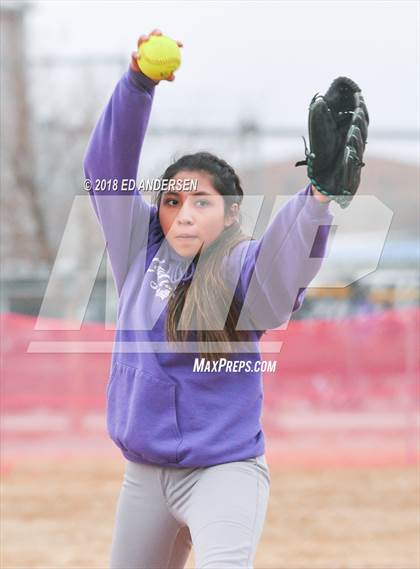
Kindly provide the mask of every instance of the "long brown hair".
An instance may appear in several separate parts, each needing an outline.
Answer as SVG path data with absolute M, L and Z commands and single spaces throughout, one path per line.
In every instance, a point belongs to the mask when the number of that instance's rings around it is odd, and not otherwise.
M 191 330 L 195 330 L 195 338 L 199 345 L 200 356 L 213 361 L 223 357 L 228 358 L 233 349 L 232 342 L 241 342 L 249 339 L 249 332 L 235 330 L 241 307 L 235 295 L 230 302 L 231 292 L 224 281 L 221 270 L 223 260 L 238 243 L 252 238 L 243 233 L 241 226 L 241 217 L 239 213 L 239 219 L 223 230 L 216 240 L 211 243 L 204 251 L 200 250 L 192 261 L 196 268 L 193 279 L 181 281 L 169 298 L 166 322 L 166 336 L 168 341 L 181 342 L 186 341 Z M 163 174 L 161 179 L 171 179 L 180 171 L 200 171 L 208 174 L 214 187 L 224 199 L 226 215 L 232 204 L 237 203 L 240 207 L 243 197 L 243 192 L 239 178 L 232 167 L 225 161 L 208 152 L 200 152 L 189 155 L 185 155 L 169 166 Z M 226 352 L 212 349 L 209 342 L 224 345 Z M 156 194 L 155 202 L 159 212 L 163 190 Z M 221 316 L 228 313 L 222 329 L 212 329 L 221 322 Z M 196 266 L 200 258 L 199 270 Z

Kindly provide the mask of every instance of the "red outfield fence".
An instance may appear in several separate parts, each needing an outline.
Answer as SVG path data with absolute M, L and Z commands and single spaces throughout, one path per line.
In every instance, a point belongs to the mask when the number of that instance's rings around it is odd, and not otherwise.
M 263 340 L 284 342 L 279 354 L 264 354 L 264 359 L 277 360 L 276 373 L 264 373 L 264 403 L 263 424 L 267 440 L 267 453 L 281 461 L 354 463 L 415 463 L 419 456 L 419 411 L 420 393 L 419 322 L 420 310 L 410 308 L 354 317 L 343 320 L 303 320 L 290 322 L 287 330 L 268 331 Z M 36 318 L 15 314 L 1 314 L 1 338 L 2 374 L 1 397 L 3 452 L 10 458 L 58 453 L 65 457 L 96 453 L 106 454 L 119 452 L 106 435 L 105 414 L 105 394 L 110 362 L 110 353 L 27 353 L 30 342 L 43 341 L 113 341 L 114 333 L 100 324 L 84 324 L 80 331 L 35 331 Z

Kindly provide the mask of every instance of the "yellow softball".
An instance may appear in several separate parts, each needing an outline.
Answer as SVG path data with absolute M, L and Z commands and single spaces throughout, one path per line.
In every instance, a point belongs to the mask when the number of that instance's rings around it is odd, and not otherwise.
M 181 54 L 180 49 L 175 40 L 163 35 L 153 35 L 146 41 L 141 43 L 139 48 L 137 61 L 140 69 L 144 74 L 153 80 L 157 81 L 168 78 L 173 72 L 179 68 L 181 61 Z

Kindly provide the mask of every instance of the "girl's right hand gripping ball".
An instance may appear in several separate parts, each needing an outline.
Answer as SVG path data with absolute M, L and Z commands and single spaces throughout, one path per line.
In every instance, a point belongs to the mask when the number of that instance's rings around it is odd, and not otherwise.
M 158 81 L 169 78 L 179 67 L 181 62 L 181 51 L 176 41 L 164 35 L 151 35 L 149 39 L 141 43 L 138 49 L 137 62 L 139 67 L 143 74 L 147 76 L 154 81 Z

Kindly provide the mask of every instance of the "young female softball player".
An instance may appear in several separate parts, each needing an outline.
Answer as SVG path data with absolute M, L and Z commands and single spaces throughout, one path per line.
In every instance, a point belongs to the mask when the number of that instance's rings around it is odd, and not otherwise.
M 125 473 L 117 509 L 110 564 L 111 569 L 182 569 L 193 545 L 197 568 L 251 568 L 266 515 L 270 480 L 260 419 L 263 399 L 258 341 L 265 330 L 280 326 L 302 303 L 305 289 L 321 267 L 332 217 L 328 198 L 308 184 L 281 208 L 260 240 L 249 239 L 241 230 L 239 212 L 244 193 L 238 176 L 227 162 L 205 151 L 184 156 L 168 167 L 161 180 L 177 182 L 159 191 L 152 207 L 144 201 L 138 191 L 127 191 L 131 180 L 136 180 L 139 158 L 149 119 L 156 83 L 140 72 L 134 53 L 128 70 L 119 81 L 92 134 L 84 162 L 85 175 L 91 186 L 90 196 L 106 242 L 119 299 L 116 334 L 107 394 L 107 426 L 109 435 L 125 456 Z M 237 345 L 248 346 L 246 352 L 235 349 Z M 138 42 L 147 41 L 150 36 L 142 36 Z

